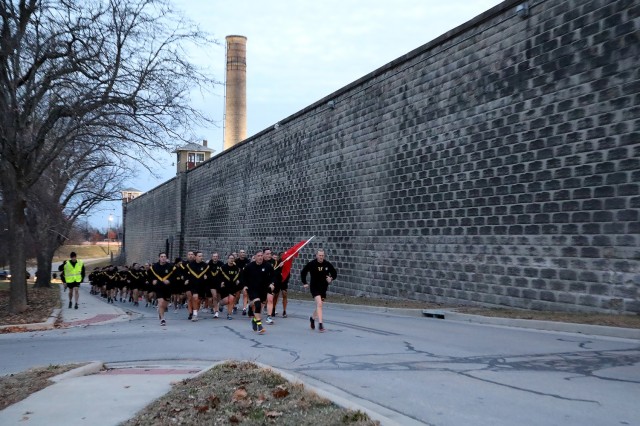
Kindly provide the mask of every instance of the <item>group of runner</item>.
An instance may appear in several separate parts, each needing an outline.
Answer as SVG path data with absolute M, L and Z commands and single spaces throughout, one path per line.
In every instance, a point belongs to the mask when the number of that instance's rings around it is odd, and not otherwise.
M 135 264 L 119 268 L 111 265 L 92 271 L 88 278 L 92 285 L 91 293 L 105 297 L 108 303 L 131 302 L 137 307 L 141 298 L 147 306 L 156 306 L 161 326 L 166 326 L 165 314 L 172 304 L 176 311 L 186 304 L 189 320 L 198 322 L 198 312 L 208 308 L 216 319 L 226 306 L 227 319 L 232 320 L 238 304 L 242 298 L 242 315 L 250 316 L 252 329 L 261 334 L 265 332 L 262 321 L 263 310 L 268 324 L 273 324 L 278 300 L 282 300 L 282 317 L 287 318 L 287 293 L 290 274 L 282 272 L 285 260 L 267 248 L 255 253 L 250 261 L 244 250 L 228 255 L 224 262 L 220 260 L 217 252 L 213 253 L 209 261 L 205 261 L 201 251 L 189 251 L 185 260 L 178 258 L 170 263 L 166 253 L 160 252 L 158 262 L 151 264 Z M 321 248 L 316 254 L 316 258 L 307 264 L 301 272 L 301 279 L 305 288 L 309 287 L 316 304 L 315 310 L 310 317 L 310 326 L 313 330 L 318 320 L 318 331 L 324 331 L 322 312 L 322 304 L 325 299 L 328 285 L 338 276 L 334 266 L 324 259 L 324 252 Z M 310 273 L 311 279 L 308 285 L 306 278 Z

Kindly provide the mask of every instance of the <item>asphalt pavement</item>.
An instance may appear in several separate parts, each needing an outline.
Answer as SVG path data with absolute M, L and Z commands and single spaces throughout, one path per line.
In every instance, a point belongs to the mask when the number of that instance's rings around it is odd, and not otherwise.
M 53 378 L 54 384 L 31 395 L 27 398 L 0 411 L 0 425 L 47 426 L 54 424 L 69 426 L 83 425 L 102 426 L 117 425 L 133 417 L 139 411 L 169 391 L 173 383 L 202 374 L 222 361 L 213 363 L 195 360 L 163 360 L 107 363 L 97 360 Z M 131 311 L 119 301 L 110 304 L 103 298 L 89 294 L 89 285 L 83 283 L 80 291 L 78 309 L 69 306 L 68 293 L 60 286 L 62 308 L 59 314 L 61 321 L 58 326 L 65 328 L 97 326 L 135 320 L 142 315 Z M 262 366 L 273 370 L 290 381 L 304 383 L 305 387 L 343 407 L 365 412 L 384 425 L 400 425 L 425 424 L 391 413 L 388 418 L 385 407 L 364 406 L 349 400 L 347 396 L 321 383 L 306 383 L 298 376 L 258 362 Z M 32 324 L 32 330 L 45 330 L 51 328 L 49 324 Z M 406 310 L 409 315 L 420 315 L 419 310 Z M 172 319 L 172 309 L 165 315 L 170 323 Z M 184 314 L 186 310 L 182 309 L 180 313 Z
M 170 390 L 172 383 L 201 374 L 216 364 L 206 361 L 169 359 L 148 361 L 119 363 L 108 363 L 98 360 L 54 378 L 54 384 L 5 409 L 0 412 L 0 425 L 46 425 L 57 424 L 70 426 L 77 425 L 116 425 L 132 417 L 139 411 Z M 59 313 L 63 327 L 90 327 L 136 320 L 141 315 L 127 308 L 128 304 L 108 304 L 103 298 L 89 294 L 89 286 L 84 283 L 81 287 L 79 309 L 69 309 L 67 295 L 61 291 L 62 307 Z M 335 388 L 327 383 L 307 377 L 298 376 L 275 369 L 287 379 L 304 383 L 306 387 L 344 407 L 363 411 L 384 425 L 396 425 L 426 424 L 410 416 L 406 416 L 373 403 L 361 404 L 346 393 L 337 392 Z M 471 322 L 496 321 L 492 319 L 473 316 L 455 317 L 455 313 L 444 311 L 426 311 L 342 306 L 342 308 L 375 313 L 391 312 L 395 315 L 420 316 L 431 316 L 435 322 L 440 319 Z M 587 333 L 591 332 L 605 337 L 609 330 L 615 338 L 620 331 L 609 327 L 584 330 L 580 324 L 570 325 L 563 326 L 563 332 Z M 497 326 L 526 326 L 527 322 L 511 321 Z M 537 322 L 528 322 L 533 328 L 546 326 Z M 626 338 L 632 338 L 637 331 L 630 331 Z M 171 326 L 171 314 L 166 314 Z M 40 324 L 40 329 L 47 329 L 46 325 Z

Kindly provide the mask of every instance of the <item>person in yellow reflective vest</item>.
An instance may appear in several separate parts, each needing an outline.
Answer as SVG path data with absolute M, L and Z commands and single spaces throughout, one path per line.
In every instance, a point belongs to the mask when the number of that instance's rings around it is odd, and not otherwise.
M 85 279 L 85 268 L 83 262 L 77 259 L 77 256 L 75 252 L 70 252 L 70 259 L 64 263 L 64 276 L 65 282 L 69 291 L 69 303 L 68 308 L 71 309 L 73 305 L 72 301 L 75 297 L 75 309 L 78 309 L 79 289 L 80 283 Z

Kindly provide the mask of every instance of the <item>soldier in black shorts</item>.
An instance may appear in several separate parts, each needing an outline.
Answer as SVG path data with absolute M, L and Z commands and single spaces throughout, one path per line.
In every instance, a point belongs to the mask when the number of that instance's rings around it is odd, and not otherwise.
M 288 285 L 290 278 L 290 274 L 287 274 L 286 278 L 282 279 L 282 265 L 284 258 L 285 252 L 282 252 L 277 258 L 279 263 L 278 267 L 275 272 L 279 279 L 276 279 L 277 283 L 274 292 L 273 312 L 272 315 L 275 316 L 278 299 L 280 294 L 282 295 L 282 302 L 283 310 L 282 317 L 287 319 L 287 315 L 286 311 L 288 303 L 287 293 L 288 289 Z
M 246 288 L 251 307 L 253 307 L 254 317 L 251 321 L 253 330 L 261 334 L 265 332 L 263 328 L 261 319 L 262 305 L 262 300 L 266 299 L 268 291 L 272 291 L 274 287 L 272 277 L 273 273 L 273 269 L 271 265 L 264 262 L 262 251 L 258 251 L 255 255 L 255 260 L 247 265 L 241 272 L 241 283 Z
M 185 283 L 191 295 L 193 310 L 193 314 L 191 318 L 194 322 L 198 320 L 198 312 L 200 304 L 200 296 L 205 297 L 210 286 L 211 275 L 208 263 L 204 263 L 202 251 L 195 251 L 195 260 L 187 264 L 186 269 L 187 273 Z
M 249 263 L 249 259 L 246 258 L 246 250 L 240 249 L 237 257 L 235 257 L 235 263 L 239 268 L 241 272 L 244 268 Z M 248 301 L 248 297 L 245 291 L 243 289 L 241 292 L 243 295 L 243 304 L 242 315 L 246 315 L 247 313 Z M 240 300 L 237 296 L 236 301 Z
M 228 255 L 227 263 L 220 267 L 219 277 L 220 276 L 219 294 L 221 299 L 220 302 L 227 305 L 227 319 L 230 320 L 232 319 L 231 313 L 233 312 L 233 307 L 235 303 L 236 296 L 240 291 L 240 285 L 239 281 L 240 275 L 240 268 L 235 263 L 235 257 L 232 255 Z
M 216 252 L 212 253 L 210 261 L 208 263 L 211 275 L 210 284 L 208 290 L 208 297 L 210 294 L 212 303 L 210 304 L 211 310 L 213 314 L 214 319 L 219 318 L 219 311 L 221 311 L 219 308 L 220 302 L 222 298 L 220 292 L 220 268 L 225 264 L 219 260 L 219 254 Z
M 192 297 L 190 290 L 183 279 L 182 283 L 184 284 L 182 287 L 174 289 L 174 293 L 172 297 L 175 305 L 176 311 L 177 313 L 177 303 L 182 300 L 180 296 L 184 293 L 187 299 L 188 317 L 189 320 L 192 320 L 193 316 L 193 311 L 199 309 L 199 306 L 193 306 Z M 194 251 L 189 251 L 187 255 L 187 260 L 184 261 L 180 260 L 175 262 L 176 267 L 178 268 L 179 272 L 186 281 L 187 272 L 186 268 L 189 263 L 195 260 L 195 255 Z
M 127 281 L 127 287 L 131 289 L 132 293 L 133 305 L 138 307 L 139 303 L 140 292 L 144 290 L 145 281 L 144 278 L 144 271 L 143 266 L 137 263 L 133 263 L 130 268 L 128 272 Z
M 273 312 L 275 310 L 274 303 L 274 295 L 279 283 L 277 279 L 279 277 L 274 273 L 272 277 L 273 289 L 270 289 L 267 291 L 266 300 L 262 300 L 264 304 L 266 301 L 266 315 L 267 313 L 266 323 L 270 325 L 275 324 L 271 316 L 276 314 Z M 275 268 L 277 264 L 277 260 L 273 258 L 271 250 L 272 249 L 266 248 L 263 251 L 263 258 L 265 263 L 269 264 L 273 268 L 275 273 Z
M 164 317 L 167 307 L 167 305 L 171 298 L 173 287 L 177 285 L 176 279 L 177 281 L 178 272 L 175 266 L 168 262 L 166 253 L 162 252 L 159 255 L 159 261 L 151 266 L 148 272 L 148 278 L 156 295 L 158 303 L 158 310 L 161 327 L 167 325 Z
M 316 254 L 316 258 L 308 263 L 301 271 L 301 280 L 305 288 L 310 287 L 312 295 L 316 303 L 316 308 L 310 318 L 310 326 L 312 330 L 315 329 L 315 320 L 317 319 L 319 323 L 319 331 L 324 332 L 322 309 L 323 302 L 326 298 L 326 294 L 328 286 L 331 282 L 337 278 L 337 273 L 333 265 L 324 259 L 325 255 L 324 250 L 319 249 Z M 307 284 L 306 277 L 309 273 L 311 277 L 310 286 Z
M 109 265 L 106 270 L 104 274 L 105 282 L 107 297 L 107 302 L 113 304 L 115 300 L 116 291 L 117 287 L 120 277 L 116 266 Z

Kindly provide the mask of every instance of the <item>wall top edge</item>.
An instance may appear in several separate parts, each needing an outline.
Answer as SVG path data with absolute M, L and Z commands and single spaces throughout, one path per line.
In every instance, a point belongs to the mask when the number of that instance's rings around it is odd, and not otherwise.
M 329 100 L 334 99 L 375 78 L 424 53 L 434 49 L 452 39 L 459 36 L 493 18 L 502 14 L 506 11 L 526 2 L 526 0 L 506 0 L 501 3 L 430 41 L 384 65 L 347 85 L 335 91 L 297 112 L 279 121 L 278 124 L 284 124 L 302 116 L 313 110 L 325 105 Z M 274 124 L 225 150 L 209 160 L 210 161 L 252 141 L 260 138 L 266 134 L 275 130 Z M 537 3 L 543 2 L 547 0 L 540 0 Z

